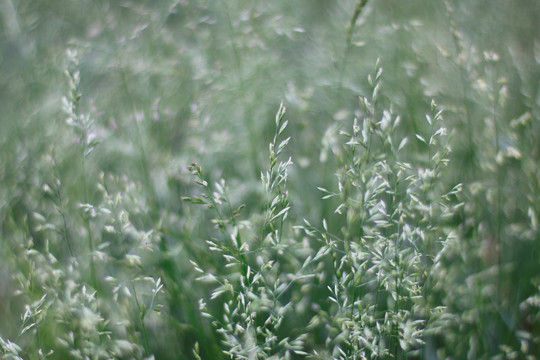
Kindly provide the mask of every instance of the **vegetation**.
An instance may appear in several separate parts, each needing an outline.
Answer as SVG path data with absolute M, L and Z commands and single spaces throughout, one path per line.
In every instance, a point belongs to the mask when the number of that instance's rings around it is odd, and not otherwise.
M 15 359 L 533 359 L 540 357 L 540 235 L 538 225 L 540 198 L 540 3 L 532 0 L 452 0 L 392 2 L 388 0 L 310 1 L 71 1 L 6 0 L 0 4 L 0 108 L 2 128 L 0 140 L 0 359 Z

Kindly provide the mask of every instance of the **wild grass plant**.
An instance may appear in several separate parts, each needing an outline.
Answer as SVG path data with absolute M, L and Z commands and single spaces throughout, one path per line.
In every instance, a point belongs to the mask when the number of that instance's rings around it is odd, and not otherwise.
M 0 357 L 8 359 L 151 359 L 437 359 L 534 359 L 540 355 L 540 300 L 538 214 L 540 35 L 536 24 L 540 9 L 535 1 L 410 1 L 397 8 L 392 1 L 294 2 L 189 1 L 139 2 L 40 2 L 9 0 L 0 5 L 0 113 L 0 257 Z
M 398 133 L 400 118 L 387 109 L 379 107 L 382 70 L 377 62 L 376 75 L 368 79 L 373 92 L 370 98 L 360 97 L 362 121 L 355 118 L 351 130 L 341 130 L 340 134 L 348 140 L 342 148 L 332 149 L 341 164 L 337 174 L 338 192 L 320 188 L 325 199 L 336 197 L 340 200 L 335 212 L 343 216 L 345 225 L 339 234 L 331 233 L 324 218 L 322 229 L 307 223 L 302 228 L 306 234 L 323 242 L 318 254 L 327 254 L 331 259 L 328 283 L 329 299 L 334 305 L 314 317 L 311 323 L 315 326 L 325 326 L 330 336 L 325 343 L 330 348 L 321 354 L 319 358 L 357 359 L 366 358 L 402 358 L 412 356 L 434 356 L 422 350 L 425 344 L 446 331 L 445 326 L 452 318 L 436 295 L 440 280 L 438 273 L 444 253 L 456 237 L 446 225 L 462 204 L 454 200 L 460 190 L 461 184 L 445 190 L 439 182 L 448 161 L 448 144 L 440 110 L 432 103 L 432 113 L 425 116 L 432 132 L 426 135 L 415 134 L 414 140 L 422 142 L 427 148 L 422 157 L 405 152 L 409 138 Z
M 295 312 L 306 305 L 294 290 L 299 288 L 305 280 L 316 276 L 307 271 L 313 259 L 309 256 L 301 263 L 303 255 L 308 249 L 294 241 L 287 221 L 290 205 L 287 196 L 288 167 L 292 164 L 291 160 L 282 161 L 277 160 L 291 138 L 280 139 L 287 126 L 288 121 L 284 119 L 285 109 L 282 103 L 275 118 L 276 133 L 269 147 L 269 169 L 261 174 L 264 210 L 261 215 L 253 215 L 252 220 L 240 220 L 243 205 L 232 204 L 224 180 L 215 184 L 215 191 L 204 178 L 199 164 L 192 164 L 190 169 L 205 192 L 200 196 L 184 199 L 191 202 L 203 204 L 215 211 L 216 217 L 212 221 L 221 233 L 219 238 L 208 240 L 209 249 L 223 255 L 226 268 L 231 269 L 230 273 L 216 274 L 204 269 L 192 260 L 195 270 L 201 274 L 198 279 L 215 285 L 209 300 L 223 298 L 223 315 L 215 316 L 210 313 L 203 298 L 199 304 L 204 315 L 214 320 L 213 324 L 224 337 L 224 353 L 232 358 L 245 359 L 291 359 L 293 354 L 308 355 L 304 350 L 304 340 L 308 335 L 297 328 L 293 330 L 281 327 L 291 326 L 295 317 Z

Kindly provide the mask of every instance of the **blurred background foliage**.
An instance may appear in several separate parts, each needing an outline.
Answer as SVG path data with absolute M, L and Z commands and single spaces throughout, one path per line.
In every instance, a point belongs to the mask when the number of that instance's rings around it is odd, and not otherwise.
M 327 221 L 336 233 L 345 225 L 334 214 L 333 201 L 322 201 L 317 186 L 335 190 L 337 133 L 357 116 L 358 98 L 371 92 L 366 79 L 379 57 L 384 71 L 382 101 L 401 117 L 403 134 L 410 137 L 410 157 L 422 151 L 424 145 L 412 135 L 428 132 L 425 116 L 433 99 L 443 110 L 447 128 L 453 132 L 451 162 L 444 174 L 447 187 L 462 182 L 464 209 L 454 224 L 460 244 L 448 254 L 444 302 L 459 318 L 446 342 L 437 343 L 443 356 L 471 359 L 539 352 L 525 337 L 540 332 L 539 275 L 540 238 L 538 234 L 540 134 L 540 2 L 533 0 L 369 1 L 354 24 L 350 24 L 356 2 L 319 0 L 289 1 L 209 1 L 3 0 L 0 5 L 0 256 L 0 336 L 14 340 L 26 351 L 24 358 L 37 358 L 31 348 L 56 349 L 54 335 L 62 332 L 53 317 L 45 319 L 39 345 L 29 334 L 19 335 L 24 304 L 40 300 L 43 290 L 30 279 L 36 262 L 28 262 L 28 249 L 54 254 L 55 260 L 43 260 L 63 287 L 73 255 L 88 252 L 86 237 L 94 238 L 96 245 L 111 242 L 109 255 L 118 260 L 97 266 L 97 284 L 90 279 L 88 257 L 81 256 L 79 282 L 105 292 L 107 275 L 161 277 L 167 290 L 161 301 L 165 315 L 148 319 L 149 351 L 159 358 L 190 358 L 195 341 L 200 342 L 203 359 L 221 359 L 218 337 L 199 313 L 197 301 L 209 290 L 197 283 L 189 258 L 219 269 L 220 261 L 209 256 L 204 241 L 214 233 L 207 214 L 181 202 L 181 197 L 192 193 L 194 185 L 186 166 L 197 160 L 212 182 L 226 177 L 235 203 L 246 204 L 245 214 L 260 211 L 260 178 L 274 130 L 273 117 L 282 99 L 287 107 L 291 140 L 287 153 L 294 159 L 289 181 L 292 223 Z M 67 122 L 61 101 L 70 91 L 65 71 L 71 67 L 66 50 L 78 51 L 81 97 L 76 110 L 94 120 L 87 133 L 98 142 L 92 153 L 81 161 L 81 138 Z M 105 204 L 114 192 L 122 196 L 116 203 L 121 238 L 104 230 L 108 220 L 94 217 L 90 226 L 79 204 Z M 127 265 L 125 254 L 139 251 L 141 240 L 151 230 L 148 241 L 154 252 L 142 253 L 142 266 Z M 122 220 L 121 209 L 130 215 Z M 134 229 L 126 236 L 126 226 Z M 62 358 L 60 350 L 52 358 Z

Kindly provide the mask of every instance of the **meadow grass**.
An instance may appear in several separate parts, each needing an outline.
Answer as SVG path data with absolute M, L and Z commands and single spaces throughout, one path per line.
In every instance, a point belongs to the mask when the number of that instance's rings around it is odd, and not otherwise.
M 2 128 L 0 138 L 0 358 L 11 359 L 532 359 L 540 356 L 539 179 L 540 34 L 536 25 L 540 9 L 535 1 L 410 1 L 397 8 L 392 1 L 292 2 L 193 1 L 135 2 L 37 2 L 8 0 L 1 6 L 0 69 Z

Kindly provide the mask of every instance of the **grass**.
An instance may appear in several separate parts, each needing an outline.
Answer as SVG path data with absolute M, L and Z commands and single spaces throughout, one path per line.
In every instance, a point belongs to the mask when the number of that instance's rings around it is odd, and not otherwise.
M 305 2 L 175 1 L 148 3 L 96 1 L 91 3 L 8 1 L 1 5 L 0 66 L 2 128 L 0 141 L 0 359 L 440 359 L 533 359 L 540 356 L 539 199 L 538 103 L 540 36 L 536 23 L 540 8 L 531 0 L 511 2 L 410 1 L 396 9 L 390 1 Z

